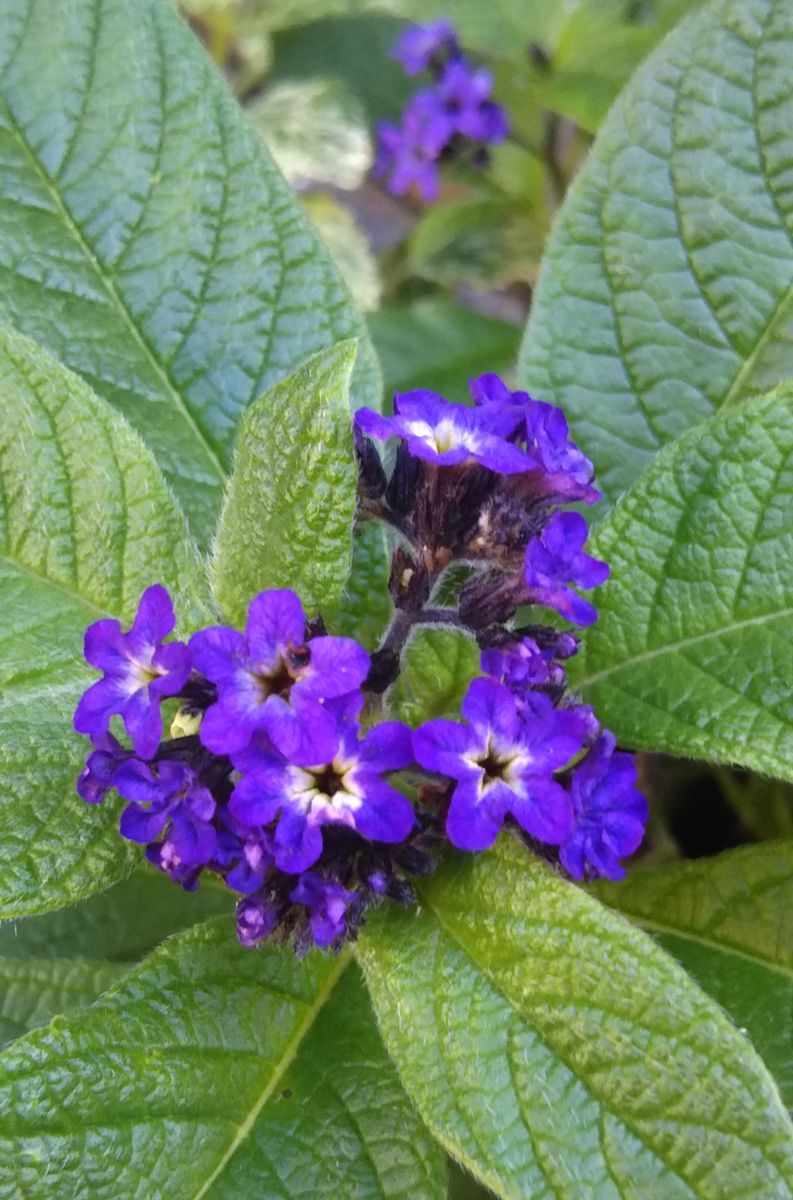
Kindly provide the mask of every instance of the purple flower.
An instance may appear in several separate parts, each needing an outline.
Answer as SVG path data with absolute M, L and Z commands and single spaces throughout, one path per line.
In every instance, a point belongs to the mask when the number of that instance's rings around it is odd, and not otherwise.
M 132 752 L 124 748 L 110 732 L 104 732 L 93 739 L 95 749 L 87 758 L 85 767 L 78 778 L 76 786 L 77 793 L 88 803 L 101 803 L 113 785 L 113 779 L 116 769 L 131 756 Z
M 368 673 L 370 661 L 367 652 L 352 639 L 322 636 L 306 640 L 306 620 L 298 595 L 288 589 L 261 592 L 249 605 L 245 634 L 228 627 L 213 627 L 194 634 L 190 643 L 196 668 L 218 687 L 218 700 L 207 709 L 200 728 L 201 742 L 216 754 L 232 754 L 243 750 L 256 731 L 266 731 L 279 742 L 279 747 L 295 761 L 300 760 L 300 746 L 314 725 L 333 732 L 337 723 L 320 702 L 357 692 Z
M 246 895 L 260 890 L 268 873 L 274 865 L 274 859 L 271 836 L 263 830 L 247 829 L 238 822 L 227 806 L 218 810 L 216 819 L 217 841 L 213 861 L 213 869 L 219 869 L 229 887 Z
M 349 891 L 339 884 L 329 880 L 324 880 L 312 872 L 305 872 L 300 877 L 296 886 L 290 894 L 290 901 L 307 906 L 310 911 L 310 923 L 315 942 L 321 949 L 330 946 L 346 932 L 346 921 L 347 911 L 357 898 L 357 892 Z
M 243 774 L 228 803 L 233 817 L 246 829 L 261 828 L 280 816 L 272 844 L 277 865 L 281 870 L 296 874 L 313 865 L 323 852 L 321 826 L 332 823 L 347 826 L 371 841 L 395 843 L 405 839 L 416 821 L 411 803 L 381 777 L 386 773 L 404 767 L 412 761 L 410 731 L 397 721 L 378 724 L 359 742 L 356 728 L 350 725 L 332 730 L 319 726 L 313 731 L 314 758 L 311 766 L 297 766 L 265 742 L 256 743 L 233 758 L 234 766 Z
M 453 124 L 454 131 L 474 141 L 496 143 L 504 140 L 509 132 L 509 123 L 504 110 L 490 99 L 493 86 L 493 78 L 489 71 L 482 68 L 475 69 L 463 60 L 451 62 L 445 69 L 434 91 L 443 107 L 444 112 Z
M 525 551 L 524 582 L 528 592 L 528 602 L 548 606 L 575 623 L 584 626 L 594 623 L 597 618 L 597 609 L 577 595 L 568 584 L 584 589 L 594 588 L 607 580 L 610 568 L 607 564 L 588 555 L 581 550 L 589 533 L 584 518 L 578 513 L 563 512 L 554 514 L 540 535 L 530 541 Z
M 119 766 L 114 776 L 114 785 L 123 797 L 131 801 L 122 812 L 119 826 L 122 836 L 137 843 L 151 844 L 163 837 L 150 856 L 163 869 L 173 874 L 181 869 L 203 866 L 212 859 L 216 845 L 216 834 L 212 821 L 215 811 L 215 801 L 210 791 L 201 785 L 194 771 L 182 762 L 163 761 L 156 764 L 156 772 L 147 764 L 134 759 Z
M 559 682 L 564 681 L 564 671 L 558 665 L 553 663 L 551 653 L 541 650 L 534 638 L 526 637 L 503 649 L 492 648 L 483 651 L 481 658 L 481 669 L 487 675 L 501 682 L 514 694 L 519 694 L 533 688 L 558 680 L 558 672 L 562 671 L 562 678 Z
M 456 56 L 459 52 L 459 46 L 454 28 L 448 20 L 440 20 L 425 26 L 414 26 L 406 30 L 398 40 L 391 51 L 391 56 L 399 61 L 408 75 L 415 75 L 431 67 L 442 56 Z
M 252 948 L 265 939 L 272 931 L 278 922 L 279 916 L 277 908 L 267 896 L 257 895 L 245 896 L 238 904 L 236 910 L 236 928 L 238 940 L 245 948 Z
M 378 128 L 378 153 L 374 168 L 375 177 L 382 178 L 391 173 L 388 183 L 389 190 L 396 195 L 407 194 L 415 185 L 422 200 L 428 203 L 436 198 L 439 187 L 438 160 L 455 132 L 454 121 L 450 118 L 436 93 L 432 89 L 417 92 L 403 113 L 401 124 L 382 123 Z
M 566 765 L 583 745 L 584 731 L 579 715 L 571 710 L 555 709 L 550 699 L 539 693 L 533 694 L 531 719 L 523 719 L 513 696 L 507 688 L 492 679 L 473 679 L 461 707 L 467 726 L 443 719 L 430 721 L 413 733 L 414 755 L 421 766 L 457 781 L 451 800 L 446 827 L 450 842 L 462 850 L 482 850 L 494 843 L 505 817 L 510 813 L 526 832 L 544 843 L 560 844 L 569 836 L 573 813 L 567 792 L 550 777 L 554 771 Z
M 128 633 L 123 633 L 119 621 L 104 618 L 88 627 L 85 636 L 85 657 L 90 665 L 105 672 L 103 678 L 89 688 L 79 702 L 74 719 L 74 729 L 95 739 L 107 730 L 112 715 L 120 714 L 137 754 L 143 758 L 150 758 L 155 754 L 162 736 L 161 699 L 178 693 L 188 681 L 191 668 L 188 647 L 178 641 L 163 645 L 163 639 L 174 630 L 175 622 L 174 610 L 168 591 L 157 583 L 144 591 L 132 626 Z
M 636 769 L 632 756 L 615 752 L 615 737 L 605 730 L 600 738 L 573 772 L 570 789 L 574 815 L 573 830 L 560 848 L 560 861 L 570 875 L 577 879 L 602 876 L 612 880 L 624 878 L 625 872 L 619 860 L 632 854 L 640 845 L 648 815 L 648 806 L 645 798 L 636 788 Z
M 358 427 L 368 436 L 381 440 L 396 436 L 405 439 L 410 454 L 440 466 L 477 463 L 501 474 L 517 474 L 532 468 L 533 462 L 526 454 L 507 440 L 513 433 L 520 420 L 520 411 L 496 406 L 474 408 L 451 403 L 431 391 L 418 390 L 395 395 L 395 416 L 385 417 L 367 408 L 358 409 L 355 419 Z

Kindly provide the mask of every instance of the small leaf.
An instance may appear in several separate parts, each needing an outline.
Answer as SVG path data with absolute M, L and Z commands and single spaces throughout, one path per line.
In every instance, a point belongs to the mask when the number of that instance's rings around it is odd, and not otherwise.
M 298 187 L 313 183 L 330 185 L 343 189 L 354 189 L 361 185 L 372 163 L 373 151 L 366 113 L 357 98 L 349 93 L 340 81 L 330 78 L 315 77 L 303 80 L 285 80 L 270 87 L 248 107 L 247 112 L 263 138 L 276 164 L 293 186 Z
M 76 701 L 95 676 L 82 660 L 84 628 L 99 618 L 110 616 L 129 622 L 143 590 L 158 581 L 170 589 L 182 630 L 187 632 L 205 616 L 203 571 L 181 512 L 149 452 L 123 419 L 90 391 L 87 385 L 22 335 L 0 327 L 0 390 L 3 418 L 0 434 L 0 597 L 4 621 L 0 641 L 0 841 L 4 848 L 4 867 L 0 875 L 0 916 L 13 916 L 58 907 L 106 886 L 129 871 L 134 853 L 116 834 L 117 816 L 109 805 L 88 806 L 75 795 L 75 781 L 91 744 L 71 731 Z
M 727 1017 L 653 941 L 535 860 L 518 841 L 506 837 L 494 853 L 454 858 L 423 889 L 419 914 L 389 908 L 362 933 L 360 956 L 383 1034 L 406 1088 L 431 1131 L 465 1167 L 501 1197 L 646 1198 L 717 1200 L 738 1196 L 787 1200 L 793 1195 L 793 1127 L 765 1066 Z
M 667 447 L 595 533 L 591 553 L 611 563 L 612 577 L 598 594 L 599 620 L 586 634 L 579 656 L 571 662 L 571 681 L 595 707 L 600 718 L 626 745 L 746 766 L 787 779 L 793 776 L 793 550 L 793 387 L 784 384 L 768 396 L 720 414 Z
M 317 192 L 303 196 L 303 206 L 343 277 L 359 310 L 367 312 L 377 308 L 380 300 L 381 287 L 377 262 L 370 248 L 366 235 L 357 223 L 353 214 L 349 209 L 329 195 Z
M 410 269 L 421 277 L 446 286 L 454 286 L 461 283 L 501 285 L 533 278 L 543 245 L 545 230 L 534 214 L 528 216 L 524 206 L 511 199 L 460 200 L 432 207 L 423 215 L 410 239 L 408 250 Z
M 475 642 L 470 638 L 454 630 L 419 628 L 411 640 L 404 658 L 401 673 L 390 698 L 390 705 L 395 715 L 414 727 L 423 721 L 440 717 L 459 719 L 461 701 L 470 681 L 479 671 L 479 652 Z
M 515 361 L 520 331 L 505 322 L 487 317 L 444 299 L 431 298 L 417 301 L 408 306 L 386 308 L 369 316 L 369 328 L 383 367 L 386 395 L 418 388 L 434 390 L 457 402 L 470 400 L 466 384 L 467 379 L 486 372 L 504 373 Z
M 128 417 L 155 454 L 203 544 L 211 540 L 240 412 L 253 400 L 321 347 L 365 333 L 334 267 L 284 181 L 198 43 L 167 0 L 74 0 L 54 14 L 49 0 L 0 0 L 0 159 L 0 314 L 44 345 Z M 362 401 L 378 402 L 378 368 L 365 341 L 354 385 Z
M 253 1196 L 285 1200 L 298 1194 L 329 1200 L 339 1197 L 377 1197 L 383 1200 L 439 1200 L 443 1192 L 443 1158 L 415 1116 L 381 1044 L 360 978 L 346 956 L 333 960 L 314 953 L 299 962 L 289 950 L 266 948 L 253 954 L 234 944 L 230 920 L 222 917 L 172 939 L 93 1006 L 22 1038 L 0 1056 L 0 1194 L 57 1200 L 90 1193 L 92 1200 L 114 1200 L 144 1194 L 178 1200 L 217 1200 Z M 57 1143 L 57 1169 L 53 1169 L 52 1148 Z
M 544 261 L 521 356 L 521 383 L 540 398 L 565 408 L 575 437 L 595 462 L 600 484 L 612 500 L 641 473 L 662 446 L 721 407 L 768 390 L 793 373 L 793 343 L 789 334 L 793 304 L 793 195 L 787 178 L 793 151 L 793 9 L 787 0 L 717 0 L 692 12 L 642 67 L 614 107 L 562 211 Z
M 711 859 L 686 862 L 640 872 L 620 884 L 599 884 L 594 891 L 598 898 L 645 927 L 727 1011 L 750 1038 L 777 1081 L 784 1101 L 793 1110 L 793 840 L 743 847 Z
M 250 599 L 263 588 L 290 587 L 300 594 L 308 614 L 336 604 L 343 591 L 350 569 L 352 555 L 351 534 L 357 494 L 357 471 L 354 454 L 349 389 L 357 345 L 348 341 L 315 356 L 288 378 L 267 392 L 246 411 L 240 426 L 233 470 L 218 528 L 211 573 L 214 591 L 222 610 L 233 621 L 242 622 Z

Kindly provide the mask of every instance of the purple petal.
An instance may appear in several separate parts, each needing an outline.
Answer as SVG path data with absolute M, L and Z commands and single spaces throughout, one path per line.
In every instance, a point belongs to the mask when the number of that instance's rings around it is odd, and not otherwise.
M 274 670 L 277 666 L 282 650 L 290 645 L 301 646 L 305 639 L 305 616 L 302 604 L 297 594 L 289 589 L 271 589 L 262 592 L 253 599 L 248 610 L 246 625 L 246 635 L 251 656 L 266 668 Z
M 279 868 L 288 873 L 299 873 L 311 867 L 321 856 L 323 845 L 321 832 L 317 826 L 309 821 L 304 814 L 292 809 L 285 809 L 282 813 L 275 835 L 274 846 L 276 863 Z
M 294 706 L 290 706 L 280 696 L 271 696 L 266 703 L 264 714 L 264 728 L 275 746 L 288 761 L 300 766 L 314 766 L 323 765 L 332 761 L 339 746 L 339 727 L 335 718 L 316 702 L 296 696 Z
M 476 731 L 479 740 L 486 744 L 491 730 L 498 734 L 500 740 L 508 743 L 514 741 L 521 726 L 512 694 L 505 686 L 490 678 L 475 678 L 470 684 L 461 705 L 462 714 Z
M 232 755 L 245 749 L 254 734 L 265 726 L 265 705 L 252 677 L 245 673 L 238 688 L 222 692 L 218 700 L 208 708 L 202 719 L 199 734 L 202 744 L 215 754 Z
M 149 685 L 158 696 L 173 696 L 180 692 L 189 679 L 192 668 L 192 658 L 188 646 L 179 642 L 172 642 L 157 649 L 153 655 L 152 667 L 161 672 L 160 676 L 152 681 Z
M 129 665 L 130 656 L 119 621 L 112 619 L 102 619 L 89 626 L 86 630 L 84 640 L 84 654 L 87 662 L 95 668 L 113 674 L 126 671 Z
M 309 644 L 311 658 L 305 673 L 293 689 L 293 694 L 321 699 L 326 699 L 345 695 L 361 687 L 370 670 L 370 657 L 367 651 L 350 637 L 314 637 Z
M 416 762 L 427 769 L 457 779 L 462 779 L 474 772 L 478 774 L 477 769 L 463 759 L 463 755 L 477 749 L 484 749 L 479 738 L 474 730 L 461 724 L 442 719 L 436 719 L 425 724 L 413 732 L 412 738 L 413 750 Z
M 112 715 L 120 711 L 128 699 L 134 686 L 119 678 L 105 677 L 90 686 L 80 699 L 73 720 L 74 727 L 77 732 L 96 738 L 106 731 Z
M 195 819 L 181 807 L 174 812 L 168 840 L 171 844 L 180 864 L 187 866 L 203 865 L 209 862 L 213 856 L 216 845 L 216 831 L 208 821 Z
M 127 698 L 121 710 L 121 715 L 136 753 L 143 759 L 154 757 L 162 738 L 163 726 L 159 702 L 150 695 L 149 687 L 140 688 Z
M 247 653 L 247 647 L 243 635 L 234 629 L 222 626 L 214 626 L 193 634 L 189 643 L 189 647 L 195 668 L 213 682 L 222 688 L 235 686 L 240 671 L 239 662 Z
M 134 621 L 126 639 L 130 656 L 143 663 L 149 663 L 158 644 L 173 631 L 176 623 L 173 605 L 168 591 L 160 584 L 155 584 L 146 589 L 142 594 Z
M 573 821 L 572 806 L 567 792 L 557 782 L 539 776 L 532 779 L 523 779 L 520 793 L 513 788 L 510 804 L 510 812 L 525 831 L 542 842 L 554 845 L 562 844 L 569 835 Z
M 396 843 L 405 840 L 415 824 L 415 814 L 412 806 L 406 797 L 374 773 L 356 772 L 355 783 L 364 803 L 354 814 L 355 830 L 370 840 L 388 843 Z
M 134 802 L 125 807 L 120 817 L 119 828 L 122 837 L 137 843 L 146 844 L 154 841 L 164 829 L 169 819 L 169 812 L 167 807 L 149 811 L 142 808 Z
M 253 774 L 244 776 L 236 785 L 229 800 L 229 809 L 233 817 L 246 829 L 254 829 L 267 824 L 275 818 L 281 806 L 287 798 L 286 779 L 283 773 L 279 779 L 270 774 Z
M 491 808 L 483 798 L 478 781 L 468 780 L 458 784 L 453 794 L 446 821 L 446 829 L 450 841 L 456 848 L 471 851 L 480 851 L 488 848 L 495 842 L 503 822 L 503 812 Z
M 413 761 L 412 737 L 411 730 L 399 721 L 380 723 L 372 728 L 366 735 L 358 751 L 359 760 L 375 771 L 382 772 L 402 769 L 410 765 Z
M 124 798 L 143 804 L 152 804 L 165 801 L 172 795 L 174 790 L 170 784 L 170 779 L 165 785 L 146 763 L 133 759 L 121 764 L 114 776 L 114 786 Z M 187 782 L 187 769 L 185 768 L 185 786 Z

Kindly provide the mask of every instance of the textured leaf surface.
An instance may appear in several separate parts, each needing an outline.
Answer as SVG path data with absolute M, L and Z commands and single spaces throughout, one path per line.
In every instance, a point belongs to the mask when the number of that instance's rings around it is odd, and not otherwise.
M 356 506 L 357 478 L 349 401 L 349 386 L 357 345 L 348 341 L 317 355 L 286 380 L 275 386 L 246 411 L 241 424 L 233 471 L 218 529 L 212 571 L 213 588 L 223 611 L 233 620 L 242 621 L 250 599 L 264 587 L 292 587 L 302 598 L 308 615 L 338 602 L 350 570 L 352 554 L 352 524 Z
M 789 1108 L 793 1108 L 793 841 L 748 846 L 708 860 L 693 861 L 637 873 L 620 885 L 602 884 L 595 889 L 599 899 L 640 923 L 728 1010 L 738 1026 L 745 1030 L 772 1073 Z
M 564 208 L 548 250 L 522 352 L 521 381 L 544 400 L 564 406 L 578 439 L 597 464 L 601 484 L 612 499 L 641 472 L 661 446 L 723 405 L 766 391 L 793 372 L 793 190 L 789 184 L 793 153 L 793 10 L 787 0 L 717 0 L 687 18 L 638 72 L 614 108 Z
M 230 915 L 234 904 L 230 892 L 209 886 L 189 894 L 171 884 L 165 877 L 148 868 L 115 885 L 106 893 L 91 897 L 75 906 L 42 915 L 0 924 L 0 1042 L 10 1041 L 29 1029 L 45 1023 L 54 1015 L 90 1002 L 125 975 L 132 963 L 171 933 L 219 913 Z
M 129 621 L 144 588 L 157 580 L 169 587 L 186 627 L 201 615 L 202 572 L 183 517 L 149 452 L 129 426 L 79 379 L 22 336 L 0 328 L 0 598 L 3 614 L 0 641 L 0 837 L 4 863 L 0 878 L 0 915 L 9 916 L 50 909 L 108 885 L 129 870 L 133 854 L 115 832 L 117 817 L 109 806 L 87 806 L 75 796 L 74 785 L 89 743 L 71 731 L 72 714 L 79 695 L 95 676 L 82 661 L 83 632 L 88 624 L 107 615 Z
M 167 0 L 77 0 L 54 7 L 46 0 L 1 0 L 0 19 L 0 309 L 12 323 L 39 340 L 126 414 L 154 451 L 202 540 L 210 539 L 239 416 L 247 404 L 319 348 L 362 331 L 335 270 L 283 180 L 195 40 Z M 377 399 L 377 369 L 365 353 L 358 384 L 368 400 Z
M 785 384 L 768 396 L 717 416 L 667 448 L 595 533 L 592 552 L 612 563 L 612 579 L 598 592 L 599 622 L 587 632 L 579 657 L 571 664 L 571 679 L 595 706 L 600 718 L 626 745 L 745 765 L 769 774 L 793 778 L 793 533 L 793 389 Z
M 503 373 L 514 364 L 519 338 L 518 330 L 505 322 L 487 317 L 443 299 L 419 300 L 411 305 L 384 309 L 369 316 L 369 328 L 382 364 L 387 402 L 393 392 L 421 388 L 437 391 L 455 401 L 470 400 L 467 388 L 467 379 L 489 371 Z
M 442 1160 L 404 1096 L 378 1036 L 359 976 L 346 960 L 312 955 L 299 962 L 289 951 L 268 950 L 252 953 L 235 945 L 225 917 L 172 939 L 95 1005 L 23 1038 L 0 1057 L 0 1197 L 75 1200 L 88 1194 L 97 1200 L 195 1200 L 258 1195 L 287 1200 L 299 1195 L 321 1198 L 430 1198 L 442 1194 Z
M 774 1084 L 756 1054 L 719 1008 L 650 939 L 530 857 L 517 841 L 505 840 L 496 852 L 451 861 L 422 891 L 424 904 L 420 915 L 389 909 L 363 935 L 360 956 L 382 1031 L 406 1087 L 432 1132 L 485 1183 L 503 1197 L 690 1200 L 694 1197 L 712 1200 L 780 1200 L 793 1194 L 793 1129 Z
M 336 608 L 327 611 L 328 627 L 333 633 L 356 638 L 371 651 L 376 648 L 392 614 L 393 607 L 388 589 L 390 562 L 390 544 L 384 526 L 373 521 L 363 524 L 354 537 L 352 566 L 343 595 Z
M 480 655 L 475 641 L 455 631 L 442 629 L 419 628 L 411 640 L 404 659 L 401 673 L 390 701 L 395 715 L 412 725 L 434 718 L 459 718 L 461 701 L 471 678 L 478 673 Z

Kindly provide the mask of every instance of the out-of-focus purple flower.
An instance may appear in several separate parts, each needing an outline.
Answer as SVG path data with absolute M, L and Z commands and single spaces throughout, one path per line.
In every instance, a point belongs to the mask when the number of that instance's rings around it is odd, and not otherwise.
M 482 850 L 493 844 L 506 816 L 510 813 L 526 832 L 544 843 L 559 844 L 567 839 L 572 823 L 572 808 L 566 792 L 550 775 L 567 764 L 583 747 L 584 731 L 580 717 L 574 711 L 555 708 L 549 698 L 539 693 L 533 694 L 531 720 L 523 719 L 511 692 L 496 680 L 474 678 L 461 705 L 467 725 L 441 719 L 428 722 L 413 733 L 414 756 L 420 765 L 457 781 L 451 800 L 446 827 L 450 842 L 462 850 Z
M 528 602 L 548 606 L 575 623 L 584 626 L 594 623 L 598 616 L 594 606 L 577 595 L 568 584 L 587 590 L 603 583 L 608 577 L 610 568 L 607 564 L 584 553 L 582 549 L 588 534 L 586 522 L 580 514 L 567 512 L 555 513 L 542 532 L 530 541 L 526 549 L 524 567 L 524 582 L 528 592 Z
M 573 830 L 560 848 L 560 862 L 572 877 L 580 879 L 602 876 L 616 881 L 626 876 L 620 860 L 632 854 L 640 845 L 648 816 L 647 800 L 636 787 L 637 774 L 632 755 L 615 752 L 615 737 L 605 730 L 600 738 L 572 773 L 570 788 L 574 817 Z
M 148 759 L 155 754 L 162 736 L 161 699 L 178 693 L 187 682 L 192 667 L 188 647 L 178 641 L 163 645 L 163 641 L 175 628 L 175 615 L 169 594 L 162 585 L 156 584 L 144 590 L 133 624 L 126 634 L 116 619 L 103 619 L 88 627 L 85 637 L 85 657 L 90 665 L 104 672 L 103 678 L 95 683 L 85 692 L 75 711 L 74 729 L 95 739 L 107 731 L 111 715 L 120 714 L 137 754 Z
M 376 178 L 383 178 L 390 174 L 388 186 L 393 195 L 405 195 L 415 186 L 423 202 L 429 203 L 437 197 L 439 187 L 438 160 L 454 133 L 454 124 L 434 91 L 424 90 L 417 93 L 406 108 L 399 126 L 386 122 L 378 127 L 378 154 L 373 170 Z
M 277 908 L 268 897 L 260 894 L 245 896 L 238 904 L 236 910 L 236 928 L 238 940 L 245 948 L 252 948 L 264 940 L 273 930 L 278 922 L 279 916 Z
M 394 436 L 405 439 L 410 454 L 436 465 L 445 466 L 477 463 L 496 472 L 509 475 L 524 472 L 533 466 L 532 460 L 522 451 L 508 441 L 520 420 L 519 411 L 498 406 L 473 408 L 448 402 L 444 397 L 429 391 L 417 390 L 395 395 L 395 416 L 386 417 L 367 408 L 358 409 L 355 416 L 356 424 L 368 436 L 382 441 Z
M 314 757 L 309 767 L 293 765 L 283 754 L 259 742 L 233 757 L 234 766 L 243 774 L 228 803 L 231 813 L 244 829 L 261 828 L 280 815 L 272 847 L 278 868 L 296 874 L 312 866 L 323 853 L 321 826 L 328 824 L 346 825 L 371 841 L 394 843 L 404 840 L 416 821 L 411 803 L 384 779 L 383 774 L 407 766 L 412 760 L 410 731 L 399 722 L 386 722 L 374 727 L 360 742 L 354 725 L 334 730 L 317 727 L 313 734 Z
M 81 798 L 89 803 L 101 803 L 113 786 L 113 776 L 120 765 L 132 756 L 132 751 L 126 750 L 111 733 L 105 732 L 92 739 L 95 747 L 94 751 L 87 758 L 85 768 L 77 779 L 76 789 Z
M 299 745 L 307 730 L 317 726 L 333 733 L 336 721 L 322 706 L 322 702 L 358 691 L 369 670 L 369 654 L 353 639 L 322 636 L 306 640 L 306 618 L 299 598 L 292 590 L 271 590 L 260 593 L 249 606 L 245 634 L 227 627 L 213 627 L 192 635 L 190 646 L 196 668 L 218 687 L 218 699 L 205 712 L 200 729 L 201 740 L 213 753 L 232 754 L 244 749 L 255 732 L 265 729 L 296 762 L 300 756 Z
M 463 60 L 451 62 L 445 69 L 434 90 L 448 118 L 453 124 L 453 131 L 478 142 L 495 144 L 504 140 L 509 132 L 509 123 L 504 110 L 490 99 L 493 87 L 493 78 L 489 71 L 483 68 L 473 68 Z
M 330 946 L 346 933 L 347 911 L 357 898 L 357 893 L 346 889 L 335 881 L 322 879 L 313 872 L 305 872 L 300 877 L 296 886 L 289 895 L 292 903 L 304 905 L 309 908 L 311 930 L 316 943 L 321 949 Z
M 137 843 L 152 844 L 162 837 L 162 842 L 156 847 L 154 861 L 172 875 L 180 869 L 199 867 L 212 860 L 216 845 L 216 833 L 212 821 L 215 811 L 215 801 L 210 791 L 200 783 L 194 771 L 183 763 L 168 760 L 157 763 L 156 772 L 147 764 L 133 759 L 119 766 L 114 775 L 113 784 L 123 797 L 131 801 L 122 812 L 119 825 L 122 836 Z
M 424 26 L 413 26 L 407 29 L 398 40 L 391 51 L 391 56 L 400 62 L 407 75 L 415 75 L 433 66 L 444 59 L 456 56 L 459 52 L 459 46 L 453 25 L 447 20 L 439 20 Z

